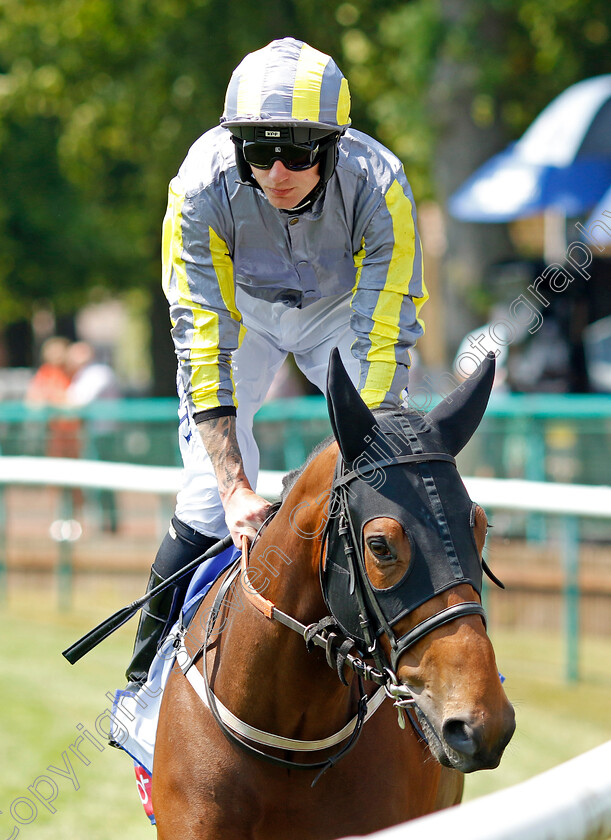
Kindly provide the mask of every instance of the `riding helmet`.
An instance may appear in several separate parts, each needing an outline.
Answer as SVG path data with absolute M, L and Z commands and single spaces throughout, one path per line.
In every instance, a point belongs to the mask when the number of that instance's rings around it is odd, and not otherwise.
M 224 112 L 219 122 L 234 135 L 238 172 L 243 180 L 252 182 L 252 173 L 240 149 L 244 140 L 269 141 L 269 128 L 277 129 L 282 134 L 274 142 L 302 144 L 322 139 L 325 148 L 319 156 L 321 184 L 326 183 L 335 170 L 339 138 L 350 124 L 350 95 L 347 81 L 331 57 L 294 38 L 285 38 L 271 42 L 265 47 L 247 55 L 233 72 L 227 90 Z

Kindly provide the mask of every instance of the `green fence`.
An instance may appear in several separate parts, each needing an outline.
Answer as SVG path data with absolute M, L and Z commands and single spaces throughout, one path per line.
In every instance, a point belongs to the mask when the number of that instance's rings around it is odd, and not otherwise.
M 19 402 L 0 402 L 0 453 L 6 455 L 23 455 L 38 456 L 63 454 L 57 451 L 59 438 L 72 437 L 74 444 L 72 451 L 85 458 L 161 466 L 177 466 L 181 464 L 177 434 L 177 399 L 132 399 L 101 401 L 69 412 L 47 407 L 36 408 Z M 71 431 L 62 428 L 71 423 Z
M 611 484 L 611 396 L 569 395 L 494 395 L 477 435 L 460 456 L 460 467 L 464 474 L 586 484 Z M 69 418 L 79 422 L 73 432 L 78 440 L 78 452 L 83 457 L 167 466 L 180 465 L 177 432 L 177 401 L 173 399 L 128 399 L 98 403 L 69 414 L 47 408 L 34 409 L 21 403 L 9 402 L 0 403 L 0 452 L 4 454 L 49 455 L 56 420 Z M 261 452 L 261 466 L 266 469 L 287 470 L 301 465 L 312 447 L 331 432 L 325 402 L 322 397 L 302 397 L 269 402 L 262 407 L 255 418 L 255 432 Z
M 583 484 L 611 484 L 611 397 L 580 396 L 494 395 L 478 433 L 461 454 L 459 466 L 463 475 Z M 575 516 L 549 517 L 537 512 L 508 512 L 501 510 L 493 512 L 494 536 L 499 547 L 508 536 L 517 553 L 552 545 L 553 565 L 544 553 L 535 561 L 550 579 L 513 583 L 514 601 L 502 607 L 507 610 L 527 609 L 524 602 L 537 596 L 536 612 L 544 604 L 558 601 L 557 614 L 564 608 L 567 645 L 567 680 L 577 679 L 579 609 L 598 611 L 602 598 L 606 615 L 609 592 L 608 578 L 610 533 L 608 520 L 583 517 L 578 524 Z M 78 450 L 83 457 L 160 466 L 180 466 L 177 430 L 177 400 L 171 399 L 105 401 L 69 415 L 48 409 L 35 410 L 20 403 L 0 402 L 0 450 L 1 454 L 44 456 L 50 452 L 56 420 L 72 420 Z M 254 420 L 263 469 L 285 470 L 300 466 L 313 447 L 331 432 L 325 402 L 321 397 L 306 397 L 265 403 Z M 70 537 L 59 534 L 57 571 L 60 603 L 68 602 L 72 578 Z M 89 492 L 90 506 L 103 526 L 106 512 L 100 492 Z M 590 577 L 597 595 L 580 592 L 578 571 L 580 566 Z M 72 513 L 61 508 L 49 518 L 60 517 L 53 525 L 71 524 Z M 491 563 L 501 574 L 505 559 L 499 548 Z M 4 504 L 0 504 L 0 535 L 6 531 Z M 113 527 L 105 527 L 104 540 L 120 538 Z M 66 505 L 72 503 L 68 491 L 59 499 Z M 94 544 L 100 543 L 99 531 L 93 530 Z M 0 579 L 2 575 L 2 549 L 0 544 Z M 48 543 L 47 525 L 41 537 Z M 84 538 L 79 543 L 81 551 L 86 549 Z M 131 514 L 122 510 L 123 521 Z M 25 554 L 19 549 L 20 563 Z M 515 572 L 514 563 L 507 567 Z

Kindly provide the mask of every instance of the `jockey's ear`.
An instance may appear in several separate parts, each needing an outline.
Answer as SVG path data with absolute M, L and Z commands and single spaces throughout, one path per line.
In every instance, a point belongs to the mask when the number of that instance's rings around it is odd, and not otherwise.
M 327 379 L 327 405 L 332 428 L 343 458 L 345 462 L 351 463 L 366 450 L 375 432 L 376 422 L 374 416 L 362 399 L 347 373 L 340 356 L 339 350 L 336 346 L 331 352 L 330 356 Z
M 495 356 L 490 352 L 470 377 L 457 387 L 426 415 L 427 422 L 438 432 L 448 453 L 455 455 L 463 449 L 479 425 L 487 406 L 495 375 Z

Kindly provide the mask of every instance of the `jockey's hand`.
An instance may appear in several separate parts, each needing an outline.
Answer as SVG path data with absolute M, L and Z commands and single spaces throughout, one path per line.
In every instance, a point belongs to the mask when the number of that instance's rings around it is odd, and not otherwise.
M 224 506 L 226 523 L 234 542 L 237 547 L 242 548 L 242 536 L 246 536 L 251 543 L 268 515 L 271 504 L 265 499 L 258 495 L 249 487 L 239 485 L 227 493 L 223 493 L 221 497 Z

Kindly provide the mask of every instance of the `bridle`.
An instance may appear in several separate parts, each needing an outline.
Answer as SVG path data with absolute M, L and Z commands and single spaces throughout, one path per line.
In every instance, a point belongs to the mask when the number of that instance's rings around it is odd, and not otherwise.
M 227 572 L 218 590 L 208 617 L 204 642 L 192 656 L 188 654 L 184 641 L 187 628 L 179 628 L 172 641 L 176 652 L 178 664 L 196 692 L 208 707 L 220 728 L 229 740 L 259 759 L 291 769 L 320 770 L 312 782 L 312 788 L 324 772 L 332 767 L 356 745 L 364 724 L 377 710 L 387 695 L 388 676 L 349 651 L 354 647 L 352 640 L 344 639 L 338 643 L 339 636 L 329 629 L 334 623 L 331 616 L 314 625 L 306 625 L 281 610 L 250 586 L 248 575 L 248 542 L 244 537 L 241 557 Z M 341 681 L 348 686 L 344 673 L 345 665 L 356 674 L 359 693 L 356 715 L 340 731 L 329 737 L 315 741 L 305 741 L 287 738 L 253 728 L 239 719 L 226 709 L 214 694 L 210 685 L 206 667 L 206 654 L 222 605 L 226 606 L 229 591 L 240 577 L 242 582 L 242 591 L 250 602 L 268 619 L 277 621 L 302 636 L 309 651 L 315 646 L 325 648 L 327 663 L 336 670 Z M 257 748 L 252 743 L 293 752 L 309 752 L 326 751 L 344 741 L 344 746 L 334 755 L 319 761 L 302 763 L 272 755 Z M 365 679 L 381 686 L 373 696 L 368 699 L 364 686 Z M 202 672 L 193 666 L 200 657 L 204 658 Z
M 241 561 L 229 570 L 219 588 L 208 618 L 204 642 L 193 656 L 189 656 L 184 646 L 185 627 L 174 643 L 183 654 L 182 670 L 211 711 L 216 721 L 228 739 L 258 758 L 291 769 L 320 769 L 315 781 L 355 746 L 365 721 L 378 708 L 385 696 L 390 697 L 398 710 L 399 724 L 405 726 L 404 709 L 420 736 L 424 737 L 410 709 L 415 700 L 408 687 L 400 683 L 396 674 L 397 663 L 402 654 L 432 631 L 455 619 L 468 615 L 480 615 L 486 622 L 484 608 L 476 601 L 463 602 L 444 609 L 397 637 L 394 631 L 395 624 L 418 605 L 417 599 L 398 611 L 389 610 L 388 604 L 381 602 L 384 591 L 374 591 L 366 572 L 357 521 L 348 501 L 350 486 L 359 479 L 359 485 L 367 485 L 367 478 L 380 471 L 385 475 L 397 475 L 396 468 L 408 464 L 419 464 L 421 474 L 429 462 L 446 462 L 455 466 L 454 457 L 444 453 L 425 453 L 421 451 L 368 462 L 365 466 L 348 469 L 339 455 L 331 491 L 328 516 L 323 535 L 320 567 L 322 592 L 331 614 L 315 624 L 306 625 L 286 613 L 260 594 L 248 579 L 248 541 L 243 541 Z M 211 688 L 205 665 L 206 654 L 219 614 L 231 587 L 240 576 L 245 597 L 269 620 L 277 621 L 302 636 L 308 650 L 316 646 L 324 649 L 328 665 L 335 669 L 340 680 L 346 685 L 345 668 L 352 670 L 356 676 L 359 694 L 357 713 L 351 722 L 336 734 L 320 741 L 297 741 L 254 729 L 230 713 L 215 696 Z M 423 482 L 452 565 L 456 582 L 468 579 L 457 558 L 434 480 L 429 471 Z M 301 763 L 259 750 L 253 743 L 276 749 L 313 752 L 327 749 L 341 742 L 345 744 L 333 757 L 309 763 Z M 347 574 L 351 608 L 347 617 L 333 590 L 332 575 L 328 572 L 335 565 Z M 367 697 L 364 686 L 365 679 L 381 686 L 371 699 Z M 386 634 L 391 646 L 390 663 L 380 643 L 381 634 Z M 204 661 L 203 674 L 192 667 L 201 655 Z M 356 648 L 358 656 L 350 652 Z

